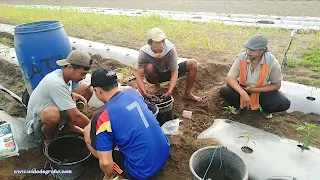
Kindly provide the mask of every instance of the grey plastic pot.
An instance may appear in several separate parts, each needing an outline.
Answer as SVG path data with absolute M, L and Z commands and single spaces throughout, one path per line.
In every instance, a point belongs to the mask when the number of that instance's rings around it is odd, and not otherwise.
M 209 166 L 210 165 L 210 167 L 206 176 L 205 179 L 219 180 L 228 178 L 231 180 L 248 180 L 249 176 L 249 171 L 247 167 L 241 158 L 233 152 L 229 151 L 226 147 L 211 146 L 209 147 L 205 147 L 200 149 L 193 153 L 190 159 L 189 164 L 190 169 L 194 177 L 194 180 L 203 180 L 205 173 Z M 210 163 L 213 156 L 213 160 L 211 164 Z M 221 158 L 219 157 L 221 152 Z M 222 166 L 220 170 L 220 165 Z

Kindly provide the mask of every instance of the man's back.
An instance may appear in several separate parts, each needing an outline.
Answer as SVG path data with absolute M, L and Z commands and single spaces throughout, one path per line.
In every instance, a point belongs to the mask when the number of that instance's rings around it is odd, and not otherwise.
M 98 151 L 107 151 L 112 150 L 113 142 L 125 156 L 125 166 L 128 170 L 130 174 L 138 179 L 145 179 L 152 176 L 163 167 L 170 153 L 170 147 L 168 139 L 163 133 L 156 119 L 143 101 L 142 97 L 134 90 L 127 90 L 120 93 L 108 101 L 106 105 L 106 110 L 100 116 L 95 127 L 97 136 L 96 147 Z

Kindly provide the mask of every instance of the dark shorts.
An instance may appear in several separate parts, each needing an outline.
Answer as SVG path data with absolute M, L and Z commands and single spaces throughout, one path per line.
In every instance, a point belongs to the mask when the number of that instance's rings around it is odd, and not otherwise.
M 126 179 L 133 180 L 136 178 L 132 177 L 124 167 L 124 165 L 125 155 L 119 151 L 115 150 L 113 150 L 112 153 L 113 160 L 115 164 L 114 165 L 114 170 L 120 175 Z
M 159 72 L 156 68 L 156 72 L 159 83 L 166 82 L 171 80 L 171 71 L 161 72 Z M 184 75 L 188 72 L 187 64 L 188 60 L 187 60 L 185 61 L 184 61 L 178 64 L 179 67 L 178 72 L 178 77 L 180 77 Z M 154 83 L 149 79 L 146 75 L 146 78 L 149 83 Z
M 33 131 L 32 135 L 37 139 L 41 140 L 45 140 L 46 138 L 43 132 L 42 133 L 42 128 L 43 124 L 41 120 L 40 119 L 40 115 L 38 115 L 34 121 L 32 125 L 33 129 Z M 66 111 L 61 111 L 60 114 L 60 120 L 56 130 L 56 132 L 60 131 L 68 122 L 69 121 L 69 117 L 67 115 Z

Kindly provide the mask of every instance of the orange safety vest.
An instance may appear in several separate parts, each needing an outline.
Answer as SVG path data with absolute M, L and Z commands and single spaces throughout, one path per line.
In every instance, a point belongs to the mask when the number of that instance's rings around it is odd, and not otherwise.
M 270 67 L 266 62 L 266 58 L 261 66 L 263 66 L 260 68 L 259 79 L 255 86 L 257 88 L 263 86 L 263 85 L 267 78 L 270 68 Z M 241 64 L 240 71 L 239 80 L 240 84 L 247 85 L 247 69 L 248 65 L 247 58 L 241 60 Z M 259 94 L 261 93 L 251 93 L 250 98 L 250 106 L 251 110 L 257 110 L 259 107 Z M 241 109 L 242 108 L 244 104 L 240 104 Z

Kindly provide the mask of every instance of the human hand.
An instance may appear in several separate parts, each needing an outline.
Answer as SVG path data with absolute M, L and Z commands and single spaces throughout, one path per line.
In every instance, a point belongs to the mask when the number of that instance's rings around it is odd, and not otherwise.
M 254 89 L 254 87 L 250 86 L 248 86 L 243 89 L 248 93 L 252 93 Z
M 169 91 L 161 96 L 161 99 L 165 99 L 170 96 L 172 95 L 172 91 L 169 90 Z
M 247 92 L 244 91 L 244 92 L 240 94 L 240 108 L 244 108 L 249 109 L 250 107 L 250 97 L 247 93 Z
M 150 93 L 146 92 L 142 92 L 141 95 L 146 99 L 151 99 L 153 95 Z
M 77 102 L 79 100 L 84 102 L 85 106 L 87 106 L 87 100 L 81 95 L 74 92 L 72 92 L 72 98 L 74 102 Z

